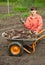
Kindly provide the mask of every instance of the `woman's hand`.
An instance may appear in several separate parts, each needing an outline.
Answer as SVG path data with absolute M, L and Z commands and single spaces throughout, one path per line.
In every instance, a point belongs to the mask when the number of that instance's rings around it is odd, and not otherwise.
M 35 31 L 34 32 L 37 36 L 39 33 Z
M 25 22 L 21 17 L 20 21 L 23 25 Z

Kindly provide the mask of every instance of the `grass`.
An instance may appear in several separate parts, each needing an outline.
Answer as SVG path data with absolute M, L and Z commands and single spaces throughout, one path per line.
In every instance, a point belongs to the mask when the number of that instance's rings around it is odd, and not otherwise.
M 14 14 L 0 14 L 0 19 L 6 18 L 9 17 L 16 15 Z
M 27 6 L 23 6 L 20 2 L 20 4 L 13 2 L 14 3 L 10 2 L 10 6 L 11 4 L 13 6 L 13 10 L 12 11 L 16 13 L 14 14 L 0 14 L 0 19 L 13 16 L 17 14 L 17 13 L 21 13 L 21 16 L 24 17 L 24 18 L 29 16 L 30 14 L 29 8 Z M 42 7 L 43 9 L 45 4 L 43 3 L 37 2 L 37 0 L 34 4 L 34 6 L 35 6 L 39 9 L 39 13 L 42 15 L 44 15 L 45 14 L 45 10 L 42 10 Z M 6 7 L 7 3 L 8 2 L 0 2 L 0 5 L 5 5 Z M 41 10 L 40 11 L 40 9 L 41 9 Z
M 34 6 L 37 6 L 35 7 L 42 9 L 40 8 L 45 8 L 45 4 L 43 3 L 35 3 Z
M 17 12 L 26 12 L 28 10 L 27 7 L 14 7 L 14 11 Z
M 0 14 L 0 19 L 1 19 L 14 16 L 18 15 L 24 18 L 26 18 L 30 15 L 30 11 L 25 11 L 27 12 L 17 12 L 10 14 Z M 41 10 L 43 11 L 39 10 L 39 12 L 38 10 L 39 14 L 44 15 L 45 13 L 45 11 Z
M 28 17 L 30 15 L 30 11 L 26 12 L 21 13 L 21 16 L 24 18 Z
M 0 2 L 0 5 L 7 5 L 7 3 L 5 2 Z
M 24 18 L 28 17 L 30 14 L 30 12 L 26 13 L 28 12 L 23 12 L 19 14 L 18 13 L 12 14 L 0 14 L 0 19 L 6 18 L 18 15 Z
M 39 14 L 45 16 L 45 9 L 44 11 L 42 10 L 43 11 L 39 10 Z
M 4 6 L 8 5 L 8 2 L 0 2 L 0 5 L 6 5 Z M 9 6 L 10 5 L 14 6 L 15 3 L 9 2 Z

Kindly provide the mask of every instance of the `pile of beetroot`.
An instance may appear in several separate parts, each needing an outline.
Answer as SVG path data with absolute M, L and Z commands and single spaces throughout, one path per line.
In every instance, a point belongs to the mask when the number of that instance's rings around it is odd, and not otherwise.
M 25 30 L 18 30 L 12 29 L 14 30 L 9 30 L 5 32 L 2 33 L 2 37 L 14 39 L 26 39 L 35 38 L 36 36 L 36 34 L 31 31 L 31 32 L 28 30 L 23 29 Z

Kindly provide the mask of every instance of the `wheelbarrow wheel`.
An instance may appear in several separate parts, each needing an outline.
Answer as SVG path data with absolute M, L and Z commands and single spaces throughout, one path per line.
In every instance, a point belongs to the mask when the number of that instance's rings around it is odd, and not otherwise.
M 18 42 L 11 42 L 13 43 L 9 44 L 8 49 L 10 55 L 13 56 L 21 56 L 23 53 L 23 46 Z

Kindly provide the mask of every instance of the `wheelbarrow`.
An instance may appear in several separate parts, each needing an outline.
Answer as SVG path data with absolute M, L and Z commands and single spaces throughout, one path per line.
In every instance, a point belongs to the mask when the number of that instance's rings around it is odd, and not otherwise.
M 43 34 L 41 33 L 45 32 L 45 29 L 43 29 L 43 30 L 39 32 L 39 34 L 36 38 L 26 39 L 11 39 L 7 38 L 6 41 L 6 42 L 8 45 L 8 49 L 9 55 L 14 56 L 21 56 L 24 52 L 24 51 L 28 53 L 29 54 L 32 52 L 30 51 L 24 46 L 27 45 L 27 47 L 31 48 L 33 53 L 35 52 L 37 44 L 37 42 L 42 40 L 44 38 L 45 39 L 45 33 Z M 45 44 L 45 40 L 44 41 Z M 28 43 L 27 44 L 27 42 L 28 42 Z

